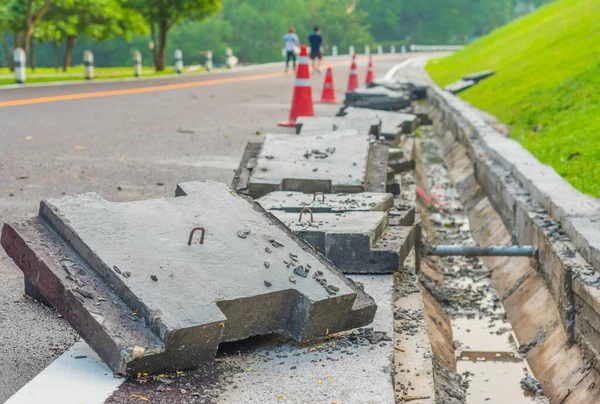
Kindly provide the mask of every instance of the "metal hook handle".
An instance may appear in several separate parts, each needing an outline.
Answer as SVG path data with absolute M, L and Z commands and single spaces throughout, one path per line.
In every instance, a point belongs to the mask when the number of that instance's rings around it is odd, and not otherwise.
M 201 232 L 200 244 L 203 244 L 206 230 L 202 227 L 196 227 L 191 230 L 190 235 L 188 241 L 188 245 L 191 245 L 194 233 L 198 230 L 201 230 L 202 234 Z
M 322 202 L 325 202 L 325 196 L 323 192 L 315 192 L 313 195 L 313 202 L 315 201 L 317 196 L 320 195 L 322 196 Z
M 310 221 L 313 222 L 313 213 L 311 209 L 307 207 L 306 207 L 302 209 L 300 213 L 299 220 L 300 222 L 302 219 L 303 213 L 308 212 L 310 213 Z

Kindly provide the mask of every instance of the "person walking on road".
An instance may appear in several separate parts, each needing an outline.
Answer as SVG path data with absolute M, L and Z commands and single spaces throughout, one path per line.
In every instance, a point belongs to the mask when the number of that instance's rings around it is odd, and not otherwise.
M 299 46 L 299 39 L 295 32 L 295 30 L 292 26 L 288 29 L 288 33 L 283 36 L 283 43 L 286 54 L 286 58 L 285 73 L 287 73 L 289 68 L 289 64 L 290 60 L 293 60 L 293 66 L 294 72 L 296 69 L 296 47 Z
M 318 26 L 314 26 L 312 34 L 308 38 L 311 48 L 310 57 L 312 60 L 312 68 L 313 72 L 320 73 L 320 68 L 322 57 L 321 47 L 323 43 L 323 40 Z

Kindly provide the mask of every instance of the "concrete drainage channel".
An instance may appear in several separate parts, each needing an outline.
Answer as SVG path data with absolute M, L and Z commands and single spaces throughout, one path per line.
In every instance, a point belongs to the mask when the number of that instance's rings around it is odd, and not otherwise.
M 249 142 L 231 186 L 212 182 L 181 183 L 172 198 L 113 204 L 92 193 L 42 202 L 39 217 L 3 227 L 2 246 L 25 273 L 27 293 L 56 307 L 96 352 L 81 344 L 70 355 L 92 363 L 96 377 L 112 379 L 112 373 L 130 377 L 122 383 L 102 383 L 102 393 L 85 402 L 198 402 L 367 403 L 598 402 L 600 379 L 595 367 L 593 344 L 580 339 L 582 331 L 596 326 L 592 319 L 583 324 L 563 298 L 573 300 L 571 288 L 547 288 L 543 270 L 549 255 L 534 238 L 528 247 L 508 248 L 516 237 L 504 228 L 505 217 L 497 213 L 479 183 L 472 154 L 458 139 L 446 113 L 424 102 L 425 88 L 388 77 L 350 96 L 336 117 L 300 118 L 295 133 L 266 134 L 263 142 Z M 35 387 L 55 380 L 70 360 L 60 357 L 43 384 L 34 381 L 8 403 L 45 398 Z M 597 306 L 578 288 L 580 313 Z M 477 245 L 499 247 L 467 253 L 463 247 Z M 536 257 L 506 257 L 495 253 L 530 255 L 535 249 Z M 85 365 L 74 374 L 89 380 Z M 440 256 L 458 248 L 463 256 Z M 451 247 L 430 248 L 443 243 Z M 57 394 L 66 397 L 69 389 Z
M 548 402 L 524 355 L 524 350 L 514 332 L 505 310 L 491 279 L 492 272 L 480 256 L 456 256 L 440 257 L 425 257 L 421 262 L 420 278 L 425 288 L 443 308 L 447 315 L 445 327 L 452 332 L 452 348 L 444 358 L 447 366 L 454 368 L 462 377 L 461 385 L 467 403 L 500 402 L 522 403 L 535 402 Z M 449 160 L 441 143 L 430 128 L 424 128 L 421 133 L 425 136 L 416 143 L 415 154 L 417 165 L 417 183 L 432 199 L 432 204 L 420 203 L 419 208 L 423 222 L 423 239 L 430 243 L 476 246 L 471 224 L 477 229 L 479 222 L 470 222 L 470 209 L 477 201 L 471 197 L 482 198 L 481 194 L 472 194 L 473 189 L 457 189 L 448 172 L 458 162 Z

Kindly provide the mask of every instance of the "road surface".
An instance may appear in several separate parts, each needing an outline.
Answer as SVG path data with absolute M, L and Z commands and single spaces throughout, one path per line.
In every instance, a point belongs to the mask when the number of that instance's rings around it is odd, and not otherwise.
M 172 196 L 178 182 L 210 179 L 230 183 L 247 140 L 267 132 L 290 132 L 276 126 L 276 122 L 287 119 L 295 76 L 282 74 L 283 65 L 266 65 L 233 71 L 155 79 L 0 89 L 0 222 L 20 220 L 37 214 L 40 199 L 93 191 L 114 202 Z M 35 376 L 79 338 L 58 313 L 23 296 L 23 280 L 21 272 L 1 250 L 0 260 L 0 402 L 4 401 Z M 338 99 L 342 99 L 349 69 L 349 56 L 326 59 L 334 66 L 334 79 Z M 406 59 L 406 55 L 375 56 L 375 74 L 380 77 L 392 67 Z M 324 74 L 311 77 L 314 98 L 319 99 L 324 78 Z M 331 116 L 337 107 L 315 105 L 316 114 Z M 362 82 L 366 73 L 366 56 L 359 57 L 359 77 Z

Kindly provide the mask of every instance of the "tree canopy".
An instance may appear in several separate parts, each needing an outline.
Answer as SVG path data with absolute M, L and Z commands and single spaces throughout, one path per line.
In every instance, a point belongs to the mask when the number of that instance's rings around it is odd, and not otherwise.
M 96 64 L 100 66 L 117 66 L 130 65 L 134 49 L 141 51 L 145 65 L 154 64 L 159 71 L 172 61 L 173 49 L 182 49 L 185 63 L 202 63 L 207 50 L 213 51 L 215 63 L 224 63 L 226 48 L 230 47 L 241 62 L 252 63 L 281 60 L 281 38 L 289 27 L 295 27 L 302 43 L 306 43 L 313 25 L 320 25 L 325 44 L 347 50 L 348 46 L 383 45 L 465 43 L 533 10 L 548 0 L 258 0 L 0 0 L 0 39 L 4 52 L 0 52 L 0 65 L 10 65 L 13 47 L 18 46 L 29 49 L 33 41 L 35 45 L 35 58 L 40 66 L 56 66 L 59 58 L 67 68 L 71 63 L 71 53 L 78 64 L 85 48 L 94 51 Z

